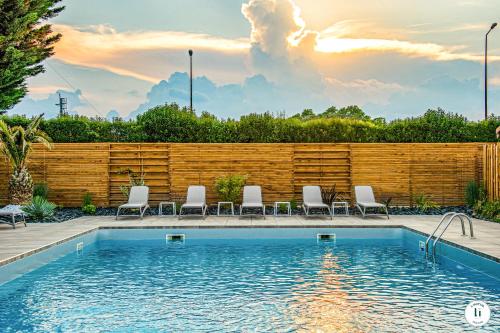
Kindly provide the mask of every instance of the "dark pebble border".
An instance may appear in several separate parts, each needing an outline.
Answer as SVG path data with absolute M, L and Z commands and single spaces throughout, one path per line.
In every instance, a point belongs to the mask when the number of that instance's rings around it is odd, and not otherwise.
M 415 207 L 389 207 L 389 215 L 442 215 L 448 212 L 459 212 L 474 216 L 472 210 L 464 206 L 450 206 L 448 207 L 443 207 L 430 209 L 426 211 L 423 211 Z M 27 222 L 34 223 L 58 223 L 81 217 L 86 216 L 80 208 L 58 208 L 55 214 L 52 218 L 44 220 L 34 220 L 27 217 Z M 97 208 L 95 216 L 112 216 L 116 215 L 116 208 Z M 158 215 L 158 207 L 151 207 L 144 215 Z M 215 216 L 217 213 L 217 206 L 210 206 L 208 210 L 208 215 Z M 304 215 L 303 210 L 299 208 L 294 208 L 292 211 L 292 215 Z M 273 215 L 273 207 L 269 204 L 266 208 L 266 214 L 270 216 Z M 350 208 L 350 215 L 354 214 L 359 215 L 359 213 L 355 208 Z M 235 214 L 239 215 L 239 209 L 238 205 L 235 205 Z M 221 211 L 221 214 L 228 214 L 230 211 Z M 164 214 L 168 214 L 170 212 L 166 212 L 164 207 Z M 342 213 L 341 208 L 336 212 Z

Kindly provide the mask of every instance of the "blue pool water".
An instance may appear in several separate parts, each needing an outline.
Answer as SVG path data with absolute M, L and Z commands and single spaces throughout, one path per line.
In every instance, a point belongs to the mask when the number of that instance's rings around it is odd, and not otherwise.
M 100 230 L 91 243 L 86 242 L 82 254 L 74 250 L 38 268 L 0 285 L 0 332 L 291 332 L 295 331 L 310 332 L 496 332 L 500 331 L 500 285 L 496 275 L 499 264 L 491 261 L 480 263 L 490 274 L 484 274 L 445 257 L 440 257 L 436 265 L 428 264 L 417 246 L 424 237 L 403 229 L 319 229 L 337 234 L 336 241 L 317 242 L 315 229 L 223 230 Z M 469 326 L 464 317 L 464 308 L 471 300 L 484 300 L 492 310 L 492 318 L 487 325 L 479 329 Z M 485 260 L 460 250 L 446 249 L 451 257 L 477 262 Z M 166 243 L 165 233 L 186 233 L 185 243 Z M 74 240 L 71 247 L 80 240 Z

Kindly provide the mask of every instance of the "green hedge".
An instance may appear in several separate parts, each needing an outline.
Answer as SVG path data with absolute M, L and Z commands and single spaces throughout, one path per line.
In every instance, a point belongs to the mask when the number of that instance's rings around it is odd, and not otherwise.
M 370 119 L 358 107 L 347 107 L 339 110 L 332 108 L 317 116 L 310 111 L 287 118 L 266 113 L 242 116 L 240 120 L 221 120 L 210 114 L 204 112 L 199 116 L 185 108 L 181 108 L 175 104 L 168 104 L 150 109 L 133 121 L 110 121 L 79 116 L 70 116 L 42 121 L 41 128 L 48 133 L 54 142 L 205 142 L 209 143 L 238 142 L 288 143 L 293 142 L 488 142 L 497 141 L 495 130 L 500 124 L 500 118 L 494 117 L 480 122 L 470 121 L 460 115 L 446 112 L 440 109 L 427 111 L 423 116 L 386 122 L 382 119 Z M 9 125 L 26 125 L 30 120 L 20 116 L 2 117 Z

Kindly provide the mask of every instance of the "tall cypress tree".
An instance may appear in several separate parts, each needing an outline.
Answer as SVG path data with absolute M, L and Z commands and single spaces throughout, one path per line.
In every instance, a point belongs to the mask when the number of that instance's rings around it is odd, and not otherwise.
M 26 79 L 45 71 L 41 62 L 53 54 L 54 44 L 61 38 L 60 34 L 53 33 L 50 24 L 42 24 L 47 20 L 55 16 L 65 8 L 56 4 L 62 0 L 0 0 L 0 112 L 4 112 L 20 101 L 27 92 Z

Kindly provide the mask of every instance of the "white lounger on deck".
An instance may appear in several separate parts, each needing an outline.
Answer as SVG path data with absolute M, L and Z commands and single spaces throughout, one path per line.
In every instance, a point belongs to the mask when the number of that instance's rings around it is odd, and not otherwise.
M 117 215 L 116 216 L 116 220 L 120 216 L 138 216 L 142 219 L 145 212 L 149 207 L 148 201 L 149 197 L 149 186 L 132 186 L 130 190 L 129 195 L 128 203 L 122 205 L 118 207 Z M 139 209 L 139 215 L 120 215 L 120 209 Z
M 262 199 L 261 186 L 244 186 L 243 193 L 243 199 L 242 203 L 240 207 L 240 216 L 243 216 L 243 211 L 245 208 L 248 209 L 256 208 L 262 210 L 262 215 L 265 219 L 265 206 Z M 250 213 L 246 215 L 251 215 Z
M 303 208 L 306 216 L 310 216 L 310 209 L 326 209 L 331 217 L 332 216 L 331 211 L 329 206 L 323 202 L 320 186 L 303 186 Z
M 381 203 L 377 203 L 375 200 L 374 194 L 371 186 L 355 186 L 356 206 L 362 214 L 363 218 L 367 216 L 379 215 L 381 214 L 366 214 L 366 210 L 371 208 L 378 209 L 382 208 L 385 210 L 385 214 L 389 220 L 388 210 L 386 205 Z
M 186 203 L 181 206 L 180 209 L 178 218 L 180 219 L 182 215 L 183 209 L 200 209 L 201 214 L 183 214 L 186 215 L 199 215 L 203 217 L 205 216 L 207 208 L 206 201 L 206 193 L 205 186 L 199 185 L 194 186 L 189 186 L 187 193 Z
M 8 205 L 0 209 L 0 217 L 7 217 L 8 219 L 7 221 L 2 219 L 0 219 L 0 223 L 10 224 L 15 230 L 15 227 L 16 223 L 20 223 L 22 222 L 26 226 L 25 216 L 23 211 L 21 210 L 21 206 L 17 205 Z M 16 221 L 16 216 L 19 216 L 23 219 L 19 221 Z

